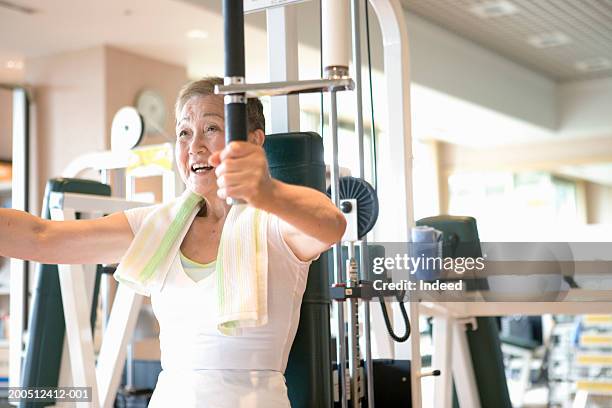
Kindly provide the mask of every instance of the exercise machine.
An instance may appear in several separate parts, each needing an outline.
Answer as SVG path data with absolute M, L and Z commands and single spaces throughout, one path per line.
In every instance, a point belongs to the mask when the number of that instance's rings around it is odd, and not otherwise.
M 225 76 L 224 85 L 216 87 L 216 92 L 224 97 L 225 105 L 227 142 L 246 139 L 246 102 L 248 97 L 283 96 L 309 92 L 326 92 L 329 97 L 329 122 L 333 162 L 331 166 L 331 196 L 336 206 L 340 205 L 339 190 L 337 92 L 355 90 L 357 111 L 356 130 L 359 146 L 361 168 L 359 178 L 363 180 L 363 127 L 361 110 L 359 0 L 352 1 L 353 33 L 353 56 L 356 68 L 353 82 L 349 75 L 347 26 L 349 21 L 349 0 L 323 0 L 321 4 L 323 69 L 321 79 L 286 81 L 287 77 L 297 78 L 296 71 L 285 66 L 283 81 L 258 84 L 245 84 L 243 2 L 239 1 L 223 0 L 225 43 Z M 388 82 L 389 118 L 389 132 L 392 136 L 384 152 L 388 159 L 384 174 L 391 174 L 391 169 L 401 168 L 406 171 L 395 175 L 396 184 L 391 187 L 387 178 L 381 178 L 381 191 L 394 196 L 385 202 L 380 222 L 396 234 L 385 238 L 390 241 L 408 241 L 407 233 L 412 223 L 412 207 L 409 197 L 411 190 L 410 172 L 411 166 L 409 119 L 409 89 L 407 37 L 402 8 L 398 1 L 388 0 L 370 1 L 381 22 L 385 55 L 385 69 Z M 354 298 L 350 302 L 349 323 L 350 338 L 349 353 L 350 376 L 345 375 L 347 361 L 344 302 L 336 306 L 338 377 L 341 408 L 347 407 L 350 398 L 353 406 L 360 406 L 358 363 L 359 353 L 355 343 L 357 318 L 356 306 L 357 302 Z M 350 254 L 348 265 L 351 273 L 345 275 L 341 243 L 336 244 L 333 249 L 334 282 L 336 286 L 344 284 L 351 288 L 357 284 L 357 270 L 366 271 L 365 263 L 358 269 L 354 251 L 354 241 L 347 241 Z M 371 384 L 372 368 L 369 347 L 370 318 L 369 303 L 365 302 L 364 324 L 366 335 L 366 381 Z M 420 360 L 412 363 L 412 397 L 414 406 L 420 406 Z M 311 389 L 325 389 L 330 380 L 329 373 L 313 380 L 312 375 L 317 371 L 304 366 L 304 371 L 310 375 Z M 291 18 L 285 7 L 282 12 L 269 11 L 268 21 L 280 21 L 284 30 L 290 30 L 287 20 Z M 309 405 L 308 400 L 292 400 L 293 406 L 330 406 L 331 401 L 317 401 L 319 405 Z M 418 308 L 411 304 L 410 311 L 413 321 L 418 322 Z M 372 387 L 368 385 L 368 406 L 374 406 Z M 418 329 L 412 341 L 412 351 L 419 347 Z M 312 347 L 301 351 L 312 354 L 322 348 Z M 291 108 L 287 105 L 281 114 L 290 117 Z M 294 348 L 301 345 L 298 331 Z M 291 36 L 284 31 L 281 42 Z M 366 260 L 362 249 L 360 261 Z M 292 385 L 289 379 L 289 393 L 292 394 Z M 319 320 L 322 328 L 327 324 Z M 283 43 L 285 51 L 290 47 Z M 347 376 L 351 385 L 347 386 Z
M 113 406 L 125 360 L 128 354 L 128 386 L 133 383 L 131 353 L 133 346 L 131 338 L 139 313 L 142 297 L 125 288 L 118 288 L 111 311 L 110 296 L 110 282 L 113 266 L 39 265 L 36 289 L 33 296 L 28 336 L 23 366 L 21 360 L 21 347 L 11 347 L 11 361 L 16 361 L 17 369 L 11 365 L 11 370 L 19 375 L 20 385 L 32 387 L 81 386 L 92 387 L 93 399 L 83 406 Z M 173 166 L 173 146 L 166 144 L 139 147 L 144 131 L 142 118 L 134 108 L 124 107 L 118 111 L 113 120 L 110 151 L 93 153 L 76 158 L 64 171 L 64 175 L 74 177 L 92 169 L 99 174 L 101 182 L 67 177 L 51 180 L 48 184 L 43 207 L 43 217 L 57 220 L 96 217 L 151 203 L 128 200 L 116 196 L 136 197 L 135 185 L 137 177 L 160 176 L 162 180 L 162 200 L 171 200 L 176 196 Z M 92 337 L 83 334 L 88 331 L 92 336 L 96 318 L 97 300 L 99 291 L 102 302 L 102 326 L 105 330 L 97 366 L 94 357 Z M 111 197 L 110 183 L 115 186 L 115 197 Z M 23 407 L 40 405 L 40 403 L 22 403 Z
M 334 37 L 326 33 L 333 31 L 341 33 L 348 22 L 348 1 L 323 1 L 325 36 L 333 41 L 324 45 L 324 74 L 322 78 L 306 81 L 279 81 L 266 84 L 248 84 L 244 82 L 244 50 L 242 1 L 224 1 L 227 63 L 226 83 L 216 90 L 224 95 L 227 108 L 227 134 L 240 139 L 245 137 L 246 120 L 244 116 L 246 97 L 268 95 L 292 95 L 303 92 L 326 92 L 329 97 L 333 164 L 331 168 L 332 182 L 331 192 L 334 202 L 339 203 L 339 170 L 337 158 L 338 148 L 336 92 L 347 91 L 359 86 L 359 73 L 349 79 L 348 40 L 342 36 Z M 385 72 L 388 83 L 389 114 L 388 129 L 391 136 L 381 152 L 387 159 L 380 169 L 382 174 L 391 174 L 393 168 L 407 169 L 393 178 L 381 177 L 378 189 L 382 204 L 378 224 L 393 232 L 384 238 L 393 241 L 407 241 L 408 228 L 412 223 L 412 208 L 409 197 L 411 192 L 410 171 L 411 165 L 409 121 L 409 89 L 407 35 L 400 0 L 371 0 L 371 4 L 381 23 L 385 56 Z M 106 405 L 113 387 L 107 374 L 94 378 L 88 356 L 79 363 L 74 361 L 73 378 L 99 388 L 99 401 Z M 340 399 L 342 408 L 348 406 L 345 379 L 346 348 L 344 342 L 344 312 L 338 307 L 337 315 L 338 331 L 341 341 L 337 341 L 339 364 Z M 346 281 L 340 243 L 334 247 L 334 277 L 337 284 Z M 100 357 L 97 370 L 117 371 L 120 365 L 117 361 L 107 362 L 108 353 L 104 352 Z M 419 375 L 412 375 L 412 396 L 415 406 L 420 406 Z M 331 369 L 321 378 L 314 378 L 313 383 L 330 383 Z M 110 316 L 107 331 L 118 334 L 112 323 L 118 297 Z M 137 309 L 137 301 L 133 299 L 125 302 L 123 306 L 129 310 Z M 133 314 L 123 322 L 124 333 L 127 333 Z M 418 321 L 417 309 L 411 306 L 412 321 Z M 418 347 L 418 334 L 412 337 L 412 348 Z M 359 2 L 353 0 L 353 16 L 357 13 Z M 412 370 L 420 371 L 420 362 L 413 362 Z M 363 130 L 357 132 L 362 145 Z M 371 379 L 371 370 L 366 367 L 367 378 Z M 363 323 L 369 325 L 368 314 Z M 78 347 L 82 347 L 83 343 L 73 342 Z M 331 406 L 330 402 L 318 406 Z

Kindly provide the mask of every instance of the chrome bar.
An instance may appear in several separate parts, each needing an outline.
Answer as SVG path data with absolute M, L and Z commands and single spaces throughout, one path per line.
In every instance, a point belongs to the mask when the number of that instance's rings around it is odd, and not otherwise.
M 360 0 L 351 0 L 352 33 L 353 57 L 354 76 L 355 82 L 356 113 L 355 130 L 358 140 L 359 168 L 359 177 L 365 180 L 364 145 L 363 116 L 362 91 L 361 66 L 361 39 L 360 16 Z M 363 300 L 364 312 L 363 318 L 364 322 L 365 352 L 365 377 L 367 401 L 369 408 L 374 408 L 375 405 L 374 400 L 373 369 L 371 351 L 371 333 L 370 300 Z M 367 237 L 359 237 L 363 240 L 360 242 L 359 269 L 362 280 L 368 280 L 367 267 Z
M 221 95 L 226 95 L 238 93 L 244 93 L 248 97 L 278 96 L 304 93 L 327 92 L 332 92 L 350 90 L 354 89 L 354 81 L 346 76 L 345 78 L 290 81 L 262 83 L 254 84 L 239 84 L 219 85 L 215 86 L 215 93 Z
M 101 278 L 100 287 L 101 296 L 102 318 L 102 325 L 103 331 L 106 329 L 110 314 L 111 307 L 110 303 L 111 291 L 110 287 L 112 277 L 108 274 L 103 274 Z M 110 169 L 102 169 L 100 172 L 101 182 L 105 184 L 111 185 Z
M 132 390 L 135 388 L 134 381 L 134 341 L 135 340 L 131 339 L 127 347 L 127 353 L 126 360 L 127 358 L 126 367 L 126 384 L 125 388 L 128 390 Z
M 361 50 L 359 0 L 352 0 L 351 8 L 353 49 L 353 64 L 354 68 L 356 111 L 355 132 L 358 138 L 359 168 L 359 177 L 365 180 L 364 163 L 363 123 L 361 67 Z
M 374 395 L 373 372 L 373 366 L 371 348 L 371 325 L 370 304 L 370 300 L 363 300 L 364 312 L 363 318 L 364 322 L 365 352 L 364 352 L 366 384 L 368 407 L 374 407 Z M 359 267 L 362 280 L 369 280 L 369 277 L 367 273 L 367 243 L 364 236 L 364 240 L 360 242 Z
M 344 302 L 336 302 L 337 310 L 337 323 L 338 327 L 337 334 L 337 352 L 339 395 L 342 408 L 347 408 L 346 381 L 346 360 L 344 306 Z M 337 103 L 335 91 L 331 91 L 330 96 L 330 115 L 329 126 L 332 139 L 332 154 L 333 162 L 330 169 L 331 177 L 331 194 L 332 200 L 337 207 L 339 207 L 339 175 L 338 152 L 338 136 Z M 334 267 L 334 281 L 336 285 L 344 282 L 343 276 L 342 257 L 342 244 L 339 242 L 333 245 Z
M 348 298 L 349 312 L 348 320 L 349 356 L 349 370 L 351 382 L 351 406 L 355 408 L 360 407 L 359 387 L 360 389 L 360 377 L 359 373 L 360 363 L 359 340 L 359 326 L 358 303 L 358 299 L 354 298 Z M 355 259 L 355 253 L 354 242 L 348 242 L 347 277 L 347 287 L 357 287 L 359 279 L 357 263 Z

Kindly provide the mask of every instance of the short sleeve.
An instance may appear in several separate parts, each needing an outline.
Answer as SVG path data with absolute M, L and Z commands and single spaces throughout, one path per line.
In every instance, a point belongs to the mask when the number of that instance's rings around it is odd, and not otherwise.
M 153 205 L 151 206 L 138 207 L 130 209 L 124 211 L 124 213 L 132 230 L 134 235 L 136 235 L 140 228 L 144 220 L 158 205 Z
M 272 214 L 269 214 L 268 225 L 269 239 L 271 239 L 277 247 L 281 249 L 292 262 L 298 265 L 303 266 L 307 266 L 319 258 L 320 254 L 310 260 L 304 261 L 300 260 L 297 256 L 289 246 L 282 235 L 280 224 L 280 218 Z

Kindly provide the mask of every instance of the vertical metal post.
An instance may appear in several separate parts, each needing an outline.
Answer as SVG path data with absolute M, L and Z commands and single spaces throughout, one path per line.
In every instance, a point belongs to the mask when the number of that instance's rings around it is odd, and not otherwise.
M 13 135 L 12 204 L 12 208 L 23 211 L 29 211 L 29 130 L 29 104 L 26 90 L 22 88 L 13 89 L 13 113 L 12 117 Z M 23 343 L 23 333 L 27 326 L 28 308 L 28 262 L 11 258 L 10 265 L 10 316 L 9 365 L 9 386 L 20 386 Z
M 338 153 L 338 137 L 337 104 L 336 91 L 330 91 L 330 117 L 329 126 L 332 139 L 332 154 L 333 162 L 331 166 L 331 192 L 332 200 L 337 208 L 339 205 L 339 176 Z M 337 308 L 337 322 L 338 326 L 337 337 L 337 353 L 339 384 L 339 395 L 342 408 L 347 408 L 346 381 L 345 375 L 346 371 L 345 329 L 344 312 L 344 302 L 336 302 Z M 342 260 L 342 247 L 341 243 L 336 243 L 333 248 L 334 264 L 334 283 L 337 284 L 344 282 Z
M 441 375 L 434 378 L 434 387 L 436 391 L 433 397 L 433 406 L 436 408 L 447 408 L 452 406 L 452 353 L 453 335 L 453 327 L 455 324 L 454 319 L 448 316 L 434 317 L 433 334 L 434 352 L 432 356 L 432 361 L 431 366 L 440 370 Z
M 244 17 L 242 1 L 223 0 L 222 6 L 223 10 L 224 34 L 225 75 L 224 82 L 226 85 L 244 83 L 245 79 Z M 244 93 L 235 93 L 237 94 L 226 95 L 224 99 L 225 109 L 225 131 L 226 143 L 238 140 L 247 140 L 246 105 L 247 101 Z
M 228 0 L 223 0 L 222 4 L 224 27 L 224 56 L 225 68 L 224 85 L 244 83 L 245 79 L 244 17 L 242 1 Z M 248 133 L 246 108 L 247 106 L 247 99 L 245 93 L 237 93 L 224 96 L 225 128 L 225 133 L 226 145 L 233 141 L 246 141 Z M 244 200 L 239 200 L 228 197 L 226 201 L 230 204 L 244 204 Z
M 471 355 L 466 333 L 467 325 L 463 322 L 453 319 L 452 330 L 453 330 L 451 346 L 451 355 L 452 379 L 457 392 L 457 396 L 460 407 L 471 407 L 480 408 L 481 405 L 472 362 Z M 438 353 L 436 348 L 433 353 Z
M 134 383 L 134 341 L 133 335 L 127 347 L 127 354 L 126 377 L 126 390 L 132 390 L 135 388 Z
M 411 378 L 412 406 L 420 408 L 422 407 L 421 379 L 421 374 L 422 366 L 421 362 L 420 341 L 419 314 L 419 302 L 409 299 L 410 303 L 408 313 L 412 328 L 411 333 L 410 348 L 411 370 Z
M 111 277 L 108 273 L 103 273 L 101 277 L 101 283 L 100 287 L 101 295 L 102 320 L 102 329 L 105 330 L 107 326 L 110 314 L 110 281 Z
M 378 190 L 380 201 L 379 219 L 374 233 L 385 231 L 385 241 L 409 242 L 408 231 L 414 224 L 412 193 L 412 149 L 410 103 L 410 82 L 408 38 L 408 32 L 405 19 L 405 12 L 399 0 L 369 0 L 379 22 L 383 40 L 384 58 L 384 74 L 387 87 L 387 133 L 391 136 L 386 139 L 380 151 L 385 158 L 377 170 L 381 176 L 378 181 Z M 420 351 L 418 323 L 419 319 L 418 302 L 411 302 L 409 316 L 413 326 L 411 337 L 410 357 L 412 361 L 411 367 L 412 407 L 422 407 L 421 399 L 420 362 L 421 356 Z M 403 345 L 396 345 L 396 354 L 401 357 L 405 352 Z
M 365 179 L 364 168 L 364 151 L 363 134 L 362 91 L 361 68 L 361 46 L 360 11 L 359 0 L 352 0 L 351 7 L 352 31 L 353 61 L 353 65 L 354 71 L 353 78 L 355 82 L 355 99 L 356 109 L 355 132 L 358 138 L 359 168 L 359 177 Z
M 356 110 L 355 131 L 358 141 L 359 167 L 359 177 L 365 180 L 364 146 L 363 115 L 362 99 L 361 58 L 361 39 L 360 16 L 360 0 L 351 0 L 352 37 L 353 55 L 353 67 L 354 69 L 353 78 L 355 82 L 355 102 Z M 372 367 L 371 344 L 370 300 L 363 300 L 364 310 L 365 359 L 365 376 L 367 391 L 368 408 L 374 408 L 373 365 Z M 363 237 L 360 246 L 359 268 L 362 280 L 368 280 L 367 271 L 367 238 Z
M 91 308 L 91 303 L 87 295 L 86 280 L 83 265 L 73 265 L 59 264 L 58 269 L 66 332 L 65 338 L 68 348 L 70 360 L 70 370 L 72 378 L 72 385 L 79 387 L 91 387 L 91 402 L 77 402 L 75 406 L 79 408 L 95 408 L 99 407 L 98 389 L 96 377 L 96 370 L 90 312 Z M 76 220 L 76 211 L 72 209 L 50 208 L 51 219 L 59 221 Z
M 360 402 L 359 392 L 360 378 L 359 372 L 360 364 L 359 341 L 358 342 L 359 330 L 358 299 L 349 297 L 348 302 L 349 307 L 348 326 L 349 350 L 348 348 L 349 358 L 349 370 L 351 382 L 351 403 L 352 407 L 360 407 Z M 358 270 L 355 255 L 355 244 L 352 242 L 348 242 L 348 254 L 346 274 L 347 282 L 347 287 L 357 287 L 359 279 L 357 274 Z
M 100 286 L 101 296 L 102 320 L 102 325 L 103 333 L 106 328 L 108 320 L 110 313 L 110 280 L 111 278 L 109 274 L 104 273 L 101 277 L 101 282 Z M 100 171 L 101 182 L 110 185 L 111 181 L 110 172 L 107 168 Z
M 374 408 L 375 404 L 374 399 L 373 368 L 371 348 L 371 327 L 370 304 L 370 300 L 363 300 L 364 310 L 364 317 L 363 315 L 364 325 L 365 348 L 364 352 L 366 384 L 368 407 Z M 360 256 L 359 263 L 360 267 L 361 279 L 368 280 L 367 271 L 367 243 L 364 236 L 364 240 L 360 244 Z

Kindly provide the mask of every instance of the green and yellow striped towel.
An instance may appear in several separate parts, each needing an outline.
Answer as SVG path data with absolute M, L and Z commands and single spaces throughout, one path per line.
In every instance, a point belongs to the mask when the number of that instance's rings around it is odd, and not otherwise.
M 267 212 L 244 205 L 231 206 L 224 225 L 217 256 L 216 268 L 217 280 L 217 328 L 222 334 L 232 336 L 240 335 L 242 328 L 265 325 L 268 321 L 267 304 L 267 276 L 268 272 L 267 239 Z M 131 288 L 141 295 L 150 296 L 152 291 L 161 290 L 168 272 L 179 252 L 180 246 L 199 209 L 202 197 L 187 191 L 174 201 L 160 206 L 147 216 L 128 249 L 114 275 L 115 279 Z
M 231 208 L 224 225 L 217 257 L 216 267 L 218 296 L 217 303 L 218 307 L 217 328 L 223 334 L 232 336 L 240 335 L 242 328 L 263 326 L 268 322 L 267 300 L 268 268 L 267 239 L 267 213 L 246 205 L 236 205 Z

